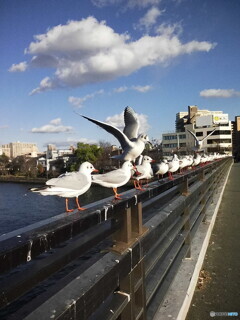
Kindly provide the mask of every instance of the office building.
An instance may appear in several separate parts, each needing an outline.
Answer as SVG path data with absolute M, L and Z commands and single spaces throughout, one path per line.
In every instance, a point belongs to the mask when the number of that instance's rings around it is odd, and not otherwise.
M 14 158 L 18 156 L 25 155 L 31 156 L 32 157 L 36 157 L 38 153 L 39 152 L 36 144 L 34 143 L 10 142 L 12 143 L 2 145 L 1 147 L 2 151 L 2 154 L 4 154 L 10 158 Z

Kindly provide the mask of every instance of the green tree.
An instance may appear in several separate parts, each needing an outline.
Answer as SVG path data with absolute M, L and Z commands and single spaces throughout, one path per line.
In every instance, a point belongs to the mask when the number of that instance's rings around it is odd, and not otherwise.
M 9 156 L 8 158 L 5 154 L 1 154 L 3 155 L 0 155 L 0 174 L 7 174 L 9 169 Z
M 72 165 L 71 166 L 71 170 L 78 170 L 80 164 L 86 161 L 90 161 L 89 162 L 94 164 L 101 155 L 102 153 L 102 148 L 96 145 L 92 145 L 79 142 L 77 145 L 77 149 L 75 151 L 75 155 L 77 159 L 76 161 L 77 162 Z

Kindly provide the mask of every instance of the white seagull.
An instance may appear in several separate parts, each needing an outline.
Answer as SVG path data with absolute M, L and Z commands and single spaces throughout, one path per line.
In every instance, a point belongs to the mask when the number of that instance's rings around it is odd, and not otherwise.
M 169 168 L 168 170 L 169 180 L 173 180 L 174 179 L 172 173 L 176 172 L 179 168 L 179 160 L 176 154 L 174 154 L 172 161 L 169 162 Z
M 137 177 L 133 176 L 134 180 L 134 186 L 136 189 L 143 190 L 141 185 L 139 181 L 143 179 L 146 179 L 148 183 L 148 179 L 151 179 L 153 175 L 152 166 L 151 168 L 151 163 L 155 161 L 150 157 L 145 155 L 146 156 L 143 156 L 142 164 L 136 165 L 137 173 Z
M 108 172 L 104 174 L 100 174 L 92 176 L 92 182 L 108 188 L 113 188 L 114 193 L 115 195 L 115 199 L 121 199 L 121 195 L 117 193 L 117 188 L 124 185 L 130 180 L 132 172 L 133 166 L 133 164 L 129 161 L 125 161 L 120 169 L 118 169 Z
M 123 132 L 117 128 L 109 124 L 81 115 L 84 118 L 94 123 L 102 128 L 114 136 L 118 140 L 121 145 L 123 151 L 122 154 L 111 157 L 120 160 L 127 161 L 131 161 L 135 162 L 135 159 L 143 152 L 146 143 L 151 144 L 147 135 L 143 134 L 138 135 L 139 126 L 139 122 L 136 114 L 131 107 L 126 107 L 124 111 L 124 115 L 125 127 Z
M 195 147 L 196 151 L 202 151 L 203 142 L 216 131 L 216 127 L 212 132 L 207 135 L 207 136 L 200 140 L 197 138 L 196 134 L 191 131 L 187 129 L 188 132 L 194 137 L 195 141 Z
M 161 163 L 156 165 L 157 169 L 157 172 L 156 170 L 155 175 L 158 175 L 158 179 L 159 179 L 159 175 L 162 175 L 162 179 L 164 174 L 168 172 L 169 166 L 168 162 L 165 158 Z
M 92 172 L 98 172 L 91 163 L 85 162 L 81 164 L 78 172 L 72 172 L 63 174 L 56 178 L 51 179 L 46 182 L 46 186 L 39 188 L 31 188 L 30 191 L 37 192 L 44 196 L 55 195 L 66 198 L 66 212 L 72 212 L 74 209 L 68 210 L 68 198 L 76 197 L 77 210 L 81 211 L 86 209 L 81 207 L 78 200 L 78 196 L 83 194 L 90 188 L 92 180 L 91 175 Z
M 201 158 L 200 154 L 197 153 L 196 157 L 193 159 L 193 162 L 192 167 L 197 167 L 195 166 L 199 165 Z

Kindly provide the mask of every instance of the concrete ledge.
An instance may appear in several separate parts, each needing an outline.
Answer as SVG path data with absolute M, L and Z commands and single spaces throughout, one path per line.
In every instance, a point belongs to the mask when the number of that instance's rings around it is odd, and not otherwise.
M 153 320 L 164 320 L 168 319 L 177 320 L 183 320 L 186 318 L 198 279 L 199 273 L 201 269 L 207 249 L 209 241 L 215 222 L 224 191 L 232 165 L 231 165 L 226 176 L 222 180 L 222 182 L 215 194 L 214 193 L 213 202 L 208 207 L 206 213 L 206 221 L 201 223 L 192 241 L 191 254 L 191 259 L 184 259 L 165 297 L 163 302 L 155 314 Z

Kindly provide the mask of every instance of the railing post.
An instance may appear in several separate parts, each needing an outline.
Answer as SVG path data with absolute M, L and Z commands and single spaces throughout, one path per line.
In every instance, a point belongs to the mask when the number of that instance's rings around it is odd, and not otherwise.
M 183 182 L 182 185 L 181 194 L 184 196 L 188 196 L 190 194 L 189 190 L 189 186 L 188 184 L 189 180 L 187 176 L 186 178 Z
M 205 175 L 203 167 L 199 174 L 199 179 L 200 181 L 204 181 L 205 179 Z
M 110 250 L 122 254 L 137 241 L 138 238 L 149 230 L 143 226 L 142 221 L 142 204 L 141 202 L 137 204 L 123 210 L 117 214 L 117 218 L 120 222 L 120 226 L 118 230 L 114 233 L 113 238 L 114 245 Z

